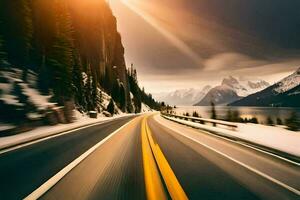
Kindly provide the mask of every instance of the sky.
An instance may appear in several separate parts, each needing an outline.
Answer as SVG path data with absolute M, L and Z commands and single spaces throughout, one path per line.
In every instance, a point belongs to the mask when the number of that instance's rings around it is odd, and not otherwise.
M 125 48 L 125 57 L 128 67 L 132 62 L 137 69 L 140 85 L 144 86 L 147 91 L 155 93 L 187 88 L 201 88 L 207 84 L 214 85 L 219 84 L 224 77 L 231 75 L 238 77 L 259 78 L 273 83 L 288 75 L 300 67 L 300 0 L 294 0 L 160 0 L 109 0 L 110 4 L 117 19 L 118 29 L 122 36 L 122 41 Z

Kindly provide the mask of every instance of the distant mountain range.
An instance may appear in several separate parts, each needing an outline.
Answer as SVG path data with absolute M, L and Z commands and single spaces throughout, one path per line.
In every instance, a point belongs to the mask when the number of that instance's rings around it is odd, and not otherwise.
M 159 101 L 163 101 L 171 105 L 181 105 L 183 106 L 192 105 L 196 103 L 203 98 L 212 87 L 208 85 L 200 89 L 196 89 L 194 88 L 177 90 L 169 92 L 166 92 L 153 94 L 154 98 Z
M 294 73 L 290 75 L 278 82 L 274 84 L 259 92 L 253 94 L 229 104 L 231 106 L 267 106 L 290 107 L 300 107 L 300 68 L 294 72 Z
M 300 107 L 300 68 L 292 74 L 278 82 L 272 85 L 265 81 L 258 79 L 238 78 L 231 76 L 224 78 L 220 85 L 213 87 L 207 85 L 202 89 L 196 89 L 192 88 L 188 89 L 177 90 L 170 92 L 152 94 L 157 100 L 166 102 L 171 105 L 184 105 L 207 106 L 213 102 L 217 105 L 244 106 L 265 106 Z
M 198 106 L 207 106 L 211 104 L 211 102 L 215 103 L 217 105 L 227 105 L 227 104 L 238 100 L 251 94 L 262 90 L 269 86 L 269 85 L 270 84 L 263 80 L 256 80 L 244 78 L 240 77 L 241 78 L 236 78 L 232 76 L 223 79 L 222 84 L 211 89 L 210 90 L 206 95 L 195 104 L 193 105 Z

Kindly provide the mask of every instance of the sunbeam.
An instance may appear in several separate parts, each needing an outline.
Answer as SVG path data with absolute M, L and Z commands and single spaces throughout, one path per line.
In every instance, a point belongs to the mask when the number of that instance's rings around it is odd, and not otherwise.
M 128 0 L 120 0 L 122 3 L 132 11 L 138 15 L 142 18 L 149 24 L 158 31 L 166 38 L 170 41 L 170 43 L 174 45 L 177 48 L 184 54 L 192 59 L 196 64 L 201 65 L 202 61 L 202 58 L 196 53 L 187 45 L 181 40 L 173 34 L 160 25 L 155 18 L 150 15 L 137 7 L 133 2 L 129 2 Z

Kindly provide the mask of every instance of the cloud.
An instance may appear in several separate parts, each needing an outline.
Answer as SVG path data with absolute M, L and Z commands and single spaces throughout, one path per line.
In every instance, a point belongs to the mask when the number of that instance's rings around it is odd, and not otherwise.
M 243 75 L 260 77 L 267 76 L 274 74 L 278 74 L 287 73 L 292 71 L 296 69 L 300 66 L 300 58 L 298 57 L 278 59 L 276 60 L 268 60 L 256 59 L 246 55 L 238 53 L 232 52 L 217 54 L 209 58 L 204 61 L 204 65 L 205 67 L 203 71 L 205 73 L 214 73 L 222 71 L 225 72 L 222 74 L 235 75 L 239 75 L 243 76 Z
M 232 52 L 229 52 L 225 53 L 217 54 L 205 60 L 204 63 L 205 68 L 204 69 L 205 71 L 224 70 L 228 70 L 245 68 L 262 65 L 268 63 L 266 61 L 260 60 L 255 59 L 243 54 Z

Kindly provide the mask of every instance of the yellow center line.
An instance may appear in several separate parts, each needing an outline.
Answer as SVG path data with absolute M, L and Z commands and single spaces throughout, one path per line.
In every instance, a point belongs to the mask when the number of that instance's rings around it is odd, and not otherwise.
M 152 136 L 151 130 L 149 128 L 145 117 L 143 122 L 142 129 L 142 133 L 148 137 L 148 140 L 153 153 L 157 164 L 163 178 L 168 191 L 172 199 L 173 200 L 187 200 L 188 198 L 178 180 L 164 155 L 159 146 L 154 140 Z M 158 197 L 154 198 L 157 199 L 161 199 Z
M 144 171 L 145 183 L 147 198 L 149 200 L 167 200 L 167 196 L 164 190 L 163 184 L 160 177 L 159 172 L 157 167 L 150 147 L 148 141 L 146 131 L 146 124 L 145 122 L 146 118 L 144 118 L 142 122 L 142 126 L 141 129 L 142 133 L 141 137 L 142 143 L 142 149 L 143 161 Z

